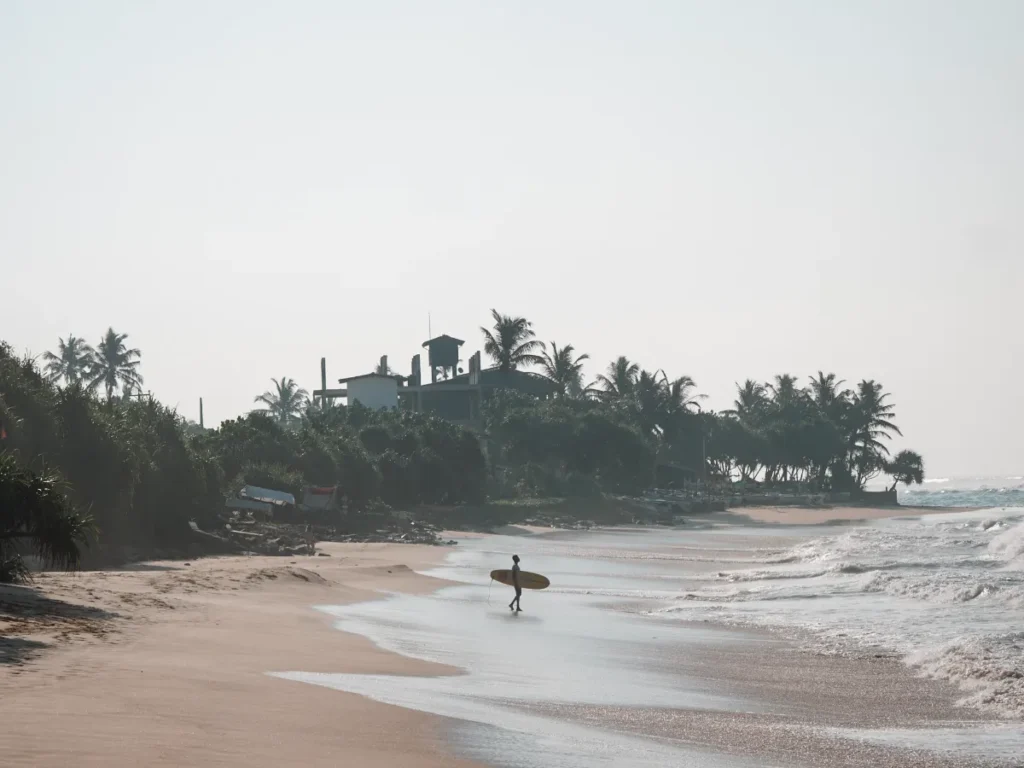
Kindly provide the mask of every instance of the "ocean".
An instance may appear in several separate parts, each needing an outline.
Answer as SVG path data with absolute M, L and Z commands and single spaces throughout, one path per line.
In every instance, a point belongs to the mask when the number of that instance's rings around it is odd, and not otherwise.
M 1024 476 L 983 476 L 979 477 L 930 478 L 921 485 L 908 488 L 901 486 L 898 490 L 898 496 L 901 504 L 912 506 L 969 507 L 997 508 L 1002 507 L 1024 507 Z
M 615 529 L 528 536 L 494 536 L 462 540 L 443 566 L 429 573 L 458 583 L 429 596 L 392 595 L 381 600 L 345 606 L 321 606 L 344 631 L 360 633 L 392 652 L 463 668 L 465 675 L 419 678 L 287 672 L 284 677 L 362 694 L 378 700 L 454 718 L 453 737 L 460 752 L 492 765 L 518 768 L 681 765 L 726 766 L 807 764 L 722 753 L 696 745 L 685 733 L 646 726 L 668 711 L 693 710 L 738 719 L 802 718 L 824 738 L 952 760 L 941 765 L 1014 765 L 1024 747 L 1024 510 L 1011 506 L 980 511 L 953 511 L 819 527 L 720 525 L 702 527 Z M 893 722 L 885 728 L 836 717 L 832 728 L 794 705 L 727 682 L 713 667 L 716 652 L 771 665 L 775 639 L 797 646 L 809 659 L 884 660 L 914 676 L 944 681 L 957 691 L 959 715 L 930 724 Z M 524 593 L 522 615 L 508 612 L 509 588 L 487 582 L 489 569 L 507 566 L 513 551 L 521 555 L 524 569 L 544 573 L 553 581 L 550 590 Z

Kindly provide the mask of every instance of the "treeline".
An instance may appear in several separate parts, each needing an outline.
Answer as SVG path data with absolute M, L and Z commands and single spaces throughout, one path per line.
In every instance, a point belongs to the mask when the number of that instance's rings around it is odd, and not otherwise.
M 9 346 L 0 342 L 0 456 L 5 460 L 1 494 L 21 494 L 26 483 L 45 486 L 59 495 L 64 507 L 51 502 L 57 496 L 47 496 L 49 511 L 30 524 L 20 517 L 30 507 L 6 504 L 0 512 L 0 530 L 6 545 L 0 548 L 1 571 L 17 571 L 20 553 L 27 544 L 49 559 L 66 565 L 77 563 L 79 552 L 73 542 L 63 541 L 61 558 L 50 558 L 56 532 L 41 522 L 57 517 L 70 521 L 80 545 L 93 533 L 93 555 L 116 548 L 135 547 L 142 551 L 182 541 L 189 518 L 202 519 L 223 502 L 223 472 L 217 457 L 191 439 L 180 416 L 158 403 L 125 397 L 102 399 L 82 379 L 57 387 L 31 359 L 17 358 Z
M 359 407 L 306 408 L 299 419 L 281 418 L 259 411 L 222 424 L 218 430 L 203 430 L 152 399 L 134 397 L 131 387 L 141 376 L 115 382 L 109 387 L 92 387 L 87 376 L 54 376 L 31 359 L 17 357 L 7 345 L 0 342 L 0 580 L 25 575 L 21 555 L 33 550 L 52 564 L 75 566 L 83 553 L 97 562 L 182 547 L 189 539 L 188 521 L 213 525 L 226 497 L 247 482 L 300 493 L 305 486 L 339 486 L 346 507 L 356 511 L 377 500 L 396 506 L 482 501 L 485 497 L 486 465 L 479 441 L 472 433 L 429 415 L 400 412 L 375 412 Z
M 392 506 L 478 502 L 485 498 L 486 464 L 479 440 L 470 432 L 447 421 L 426 414 L 397 411 L 373 411 L 357 405 L 352 407 L 331 406 L 326 408 L 308 406 L 301 418 L 284 424 L 267 413 L 255 412 L 222 424 L 219 429 L 207 433 L 199 441 L 218 458 L 226 477 L 236 479 L 232 487 L 243 482 L 289 491 L 299 497 L 305 486 L 336 486 L 347 508 L 357 511 L 376 499 Z
M 21 573 L 20 554 L 30 546 L 51 563 L 74 566 L 79 560 L 81 544 L 91 539 L 94 557 L 134 547 L 140 554 L 177 547 L 188 540 L 188 520 L 213 524 L 227 494 L 247 483 L 300 493 L 306 486 L 337 486 L 345 508 L 356 512 L 378 501 L 393 506 L 476 503 L 491 498 L 636 494 L 654 485 L 754 483 L 828 490 L 854 490 L 884 472 L 896 482 L 922 482 L 923 459 L 911 450 L 891 456 L 887 444 L 898 433 L 894 408 L 880 383 L 867 380 L 848 388 L 832 374 L 817 373 L 804 387 L 791 375 L 740 385 L 732 409 L 716 413 L 703 409 L 694 379 L 646 370 L 622 356 L 593 381 L 585 384 L 582 368 L 588 358 L 569 345 L 541 344 L 527 320 L 493 312 L 494 327 L 483 330 L 484 348 L 501 371 L 534 368 L 551 383 L 552 396 L 540 400 L 515 391 L 497 392 L 484 406 L 483 436 L 428 414 L 309 403 L 307 393 L 286 376 L 255 400 L 265 408 L 206 431 L 139 392 L 141 352 L 127 347 L 127 335 L 108 330 L 95 350 L 73 335 L 43 357 L 44 366 L 16 355 L 0 341 L 0 578 Z
M 511 409 L 501 404 L 487 422 L 492 436 L 505 443 L 512 473 L 525 473 L 518 486 L 529 488 L 534 477 L 551 485 L 551 478 L 574 479 L 566 487 L 580 487 L 578 474 L 586 474 L 605 490 L 625 486 L 615 447 L 596 448 L 583 438 L 596 419 L 616 427 L 605 432 L 605 439 L 621 442 L 640 462 L 654 456 L 648 478 L 657 470 L 656 482 L 678 484 L 690 481 L 763 483 L 769 486 L 797 485 L 817 490 L 857 490 L 882 473 L 890 474 L 893 484 L 923 482 L 923 459 L 911 450 L 891 456 L 887 443 L 901 433 L 895 422 L 895 408 L 880 383 L 867 379 L 850 388 L 834 374 L 819 372 L 802 387 L 794 375 L 777 375 L 771 383 L 748 380 L 738 387 L 733 408 L 717 413 L 703 409 L 695 381 L 689 376 L 670 377 L 663 371 L 649 371 L 622 355 L 592 382 L 585 384 L 584 367 L 589 355 L 577 353 L 573 345 L 540 342 L 529 320 L 492 311 L 493 327 L 482 329 L 486 351 L 500 370 L 535 369 L 554 386 L 555 403 L 520 401 Z M 613 465 L 599 470 L 589 458 L 595 454 Z M 643 472 L 631 476 L 642 483 Z

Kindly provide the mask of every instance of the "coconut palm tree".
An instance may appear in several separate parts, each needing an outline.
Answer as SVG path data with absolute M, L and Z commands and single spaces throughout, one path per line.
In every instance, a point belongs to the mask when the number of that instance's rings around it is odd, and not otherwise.
M 514 317 L 500 314 L 496 309 L 491 310 L 494 325 L 492 329 L 481 328 L 484 338 L 484 350 L 494 361 L 501 373 L 508 373 L 522 366 L 539 365 L 543 359 L 535 351 L 542 347 L 542 343 L 534 338 L 535 334 L 529 321 L 522 317 Z
M 793 404 L 799 399 L 800 395 L 796 377 L 788 374 L 775 375 L 775 381 L 766 385 L 767 389 L 772 393 L 775 404 L 783 408 Z
M 621 356 L 609 364 L 605 374 L 597 376 L 597 382 L 604 388 L 604 394 L 607 399 L 620 399 L 632 394 L 640 373 L 640 368 L 638 364 L 631 362 L 626 356 Z
M 261 403 L 266 406 L 265 410 L 276 420 L 283 425 L 288 425 L 299 419 L 305 410 L 309 395 L 305 389 L 300 388 L 293 379 L 282 376 L 280 380 L 271 378 L 275 388 L 254 398 L 254 402 Z
M 889 453 L 888 448 L 883 441 L 891 439 L 892 433 L 903 435 L 893 421 L 896 417 L 895 406 L 885 401 L 890 396 L 882 391 L 882 384 L 873 380 L 862 380 L 858 385 L 849 409 L 848 437 L 852 461 L 851 465 L 855 468 L 859 485 L 883 469 Z
M 542 374 L 558 387 L 558 394 L 564 396 L 568 395 L 574 397 L 581 396 L 584 391 L 582 380 L 582 374 L 583 362 L 590 357 L 586 354 L 575 356 L 575 348 L 570 343 L 560 348 L 552 340 L 550 354 L 543 342 L 540 366 L 542 370 Z
M 641 428 L 647 434 L 655 433 L 662 434 L 665 417 L 665 388 L 662 382 L 655 373 L 645 370 L 641 370 L 634 381 L 631 395 L 635 412 Z
M 692 408 L 701 409 L 698 401 L 706 397 L 695 393 L 696 383 L 691 377 L 686 375 L 670 380 L 662 370 L 662 382 L 664 389 L 665 405 L 667 412 L 671 415 L 686 413 L 690 413 Z
M 755 424 L 764 411 L 767 400 L 767 385 L 751 379 L 747 379 L 742 386 L 737 383 L 737 398 L 734 402 L 733 408 L 724 413 L 737 417 L 740 421 L 748 426 Z
M 122 386 L 129 389 L 138 388 L 144 381 L 138 370 L 141 354 L 139 349 L 128 349 L 125 344 L 128 335 L 116 333 L 112 328 L 109 328 L 97 347 L 89 385 L 91 389 L 103 384 L 108 402 L 112 400 L 115 391 Z
M 810 394 L 822 415 L 838 424 L 852 393 L 847 389 L 840 389 L 845 382 L 837 379 L 836 374 L 832 373 L 826 374 L 819 370 L 816 376 L 810 378 Z
M 81 338 L 70 333 L 66 341 L 59 338 L 58 353 L 48 352 L 44 353 L 43 358 L 46 362 L 46 369 L 47 377 L 53 384 L 62 380 L 68 385 L 73 385 L 87 378 L 94 364 L 96 351 Z

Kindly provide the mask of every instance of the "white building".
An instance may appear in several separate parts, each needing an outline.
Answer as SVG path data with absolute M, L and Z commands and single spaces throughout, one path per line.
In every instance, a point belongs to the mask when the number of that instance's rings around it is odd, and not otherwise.
M 357 402 L 365 407 L 376 410 L 398 407 L 398 387 L 399 377 L 372 373 L 338 380 L 347 388 L 347 402 L 349 406 Z

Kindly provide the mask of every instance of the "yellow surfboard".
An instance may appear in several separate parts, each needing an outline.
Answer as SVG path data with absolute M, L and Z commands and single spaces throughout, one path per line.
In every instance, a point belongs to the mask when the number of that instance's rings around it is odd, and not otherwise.
M 519 571 L 519 584 L 522 589 L 546 589 L 550 584 L 549 579 L 542 575 L 536 573 L 524 571 Z M 506 585 L 514 586 L 512 571 L 508 569 L 492 570 L 490 574 L 492 579 Z

